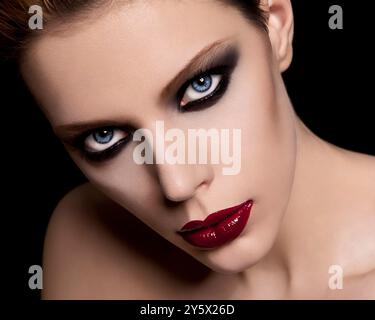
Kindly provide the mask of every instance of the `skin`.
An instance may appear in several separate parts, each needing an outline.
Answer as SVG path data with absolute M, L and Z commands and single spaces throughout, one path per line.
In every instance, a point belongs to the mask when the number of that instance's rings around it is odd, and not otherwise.
M 138 128 L 146 128 L 155 133 L 155 120 L 164 120 L 167 128 L 242 128 L 242 165 L 240 175 L 222 176 L 222 165 L 178 165 L 158 164 L 142 167 L 133 163 L 131 151 L 135 143 L 130 144 L 114 158 L 102 164 L 94 164 L 85 160 L 77 150 L 66 144 L 67 150 L 90 182 L 75 189 L 62 199 L 52 216 L 45 241 L 44 258 L 44 286 L 42 297 L 48 299 L 85 298 L 146 299 L 318 299 L 375 298 L 375 157 L 345 150 L 324 141 L 312 133 L 295 115 L 280 74 L 287 69 L 292 59 L 293 19 L 292 9 L 288 0 L 264 1 L 264 8 L 269 12 L 268 35 L 249 22 L 233 7 L 227 8 L 210 1 L 185 1 L 178 4 L 174 1 L 137 1 L 132 4 L 106 9 L 105 13 L 86 18 L 86 24 L 68 23 L 63 32 L 45 34 L 33 43 L 24 57 L 22 71 L 26 82 L 37 99 L 56 133 L 60 136 L 66 135 L 66 127 L 74 123 L 93 121 L 131 123 Z M 203 48 L 221 38 L 236 42 L 240 50 L 240 58 L 227 92 L 213 107 L 196 112 L 178 113 L 175 105 L 160 97 L 163 87 Z M 209 213 L 241 203 L 248 199 L 254 199 L 254 206 L 248 223 L 240 236 L 228 244 L 212 250 L 201 250 L 190 245 L 175 233 L 188 221 L 205 218 Z M 344 273 L 344 289 L 332 291 L 328 286 L 330 265 L 340 265 Z

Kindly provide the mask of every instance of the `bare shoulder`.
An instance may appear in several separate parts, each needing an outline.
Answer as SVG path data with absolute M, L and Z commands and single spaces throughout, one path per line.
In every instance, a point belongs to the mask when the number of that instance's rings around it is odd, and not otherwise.
M 87 183 L 72 190 L 60 201 L 53 213 L 49 223 L 44 243 L 43 264 L 44 278 L 42 294 L 42 299 L 158 299 L 171 297 L 181 281 L 192 281 L 187 278 L 182 266 L 190 265 L 191 270 L 195 269 L 200 272 L 201 266 L 146 226 L 126 210 L 113 202 L 91 185 Z M 171 256 L 174 261 L 178 261 L 177 265 L 170 265 Z
M 349 269 L 353 270 L 352 275 L 353 281 L 357 282 L 362 284 L 362 288 L 367 288 L 367 290 L 374 298 L 375 294 L 375 199 L 375 156 L 352 152 L 350 152 L 350 160 L 354 160 L 355 168 L 350 174 L 342 172 L 350 188 L 346 190 L 346 198 L 347 202 L 345 206 L 348 208 L 347 213 L 343 220 L 348 227 L 345 233 L 345 239 L 343 248 L 349 258 L 351 267 Z
M 136 293 L 135 279 L 144 276 L 137 270 L 141 270 L 141 259 L 136 257 L 132 243 L 128 238 L 133 238 L 130 234 L 135 226 L 130 214 L 107 198 L 88 183 L 72 190 L 59 202 L 51 217 L 45 238 L 43 258 L 44 286 L 42 293 L 42 299 L 81 299 L 112 298 L 112 294 L 121 289 L 121 298 L 130 298 L 132 294 Z M 126 289 L 131 287 L 133 291 Z
M 115 210 L 114 205 L 107 200 L 88 183 L 75 188 L 62 198 L 56 207 L 50 219 L 45 238 L 43 256 L 44 286 L 42 293 L 42 299 L 62 299 L 89 298 L 95 285 L 93 282 L 96 272 L 97 266 L 104 257 L 100 257 L 98 244 L 101 242 L 97 240 L 105 238 L 104 229 L 100 222 L 99 215 L 100 210 L 105 206 L 107 212 Z

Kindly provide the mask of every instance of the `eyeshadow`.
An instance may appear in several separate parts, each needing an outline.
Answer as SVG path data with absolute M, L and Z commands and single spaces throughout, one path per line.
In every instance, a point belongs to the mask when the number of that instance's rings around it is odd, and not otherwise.
M 194 78 L 209 71 L 210 70 L 220 66 L 234 69 L 239 59 L 239 50 L 236 45 L 232 44 L 228 44 L 224 47 L 221 47 L 216 49 L 213 53 L 208 54 L 204 59 L 204 60 L 199 63 L 199 67 L 188 77 L 188 79 L 182 86 L 186 85 L 186 83 L 190 81 Z

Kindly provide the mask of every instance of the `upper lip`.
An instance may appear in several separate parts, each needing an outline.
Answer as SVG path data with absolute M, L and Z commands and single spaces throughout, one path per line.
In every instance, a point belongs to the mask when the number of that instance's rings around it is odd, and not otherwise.
M 190 221 L 183 226 L 178 232 L 180 233 L 192 231 L 209 227 L 219 223 L 227 218 L 232 215 L 245 205 L 252 203 L 252 200 L 248 200 L 240 204 L 224 209 L 215 212 L 210 214 L 203 220 L 194 220 Z

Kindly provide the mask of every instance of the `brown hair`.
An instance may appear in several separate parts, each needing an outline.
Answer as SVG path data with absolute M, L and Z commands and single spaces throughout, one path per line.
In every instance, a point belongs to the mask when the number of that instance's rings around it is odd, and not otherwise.
M 0 49 L 1 47 L 0 57 L 17 61 L 21 56 L 23 51 L 27 48 L 27 44 L 34 38 L 41 34 L 41 32 L 34 32 L 29 28 L 28 23 L 30 18 L 29 9 L 32 5 L 37 5 L 41 7 L 43 11 L 43 21 L 44 25 L 63 23 L 81 17 L 82 14 L 90 12 L 93 9 L 112 2 L 114 0 L 13 0 L 9 1 L 0 2 Z M 261 0 L 217 0 L 223 4 L 234 6 L 250 21 L 255 23 L 264 30 L 267 30 L 267 18 L 265 13 L 260 6 Z

